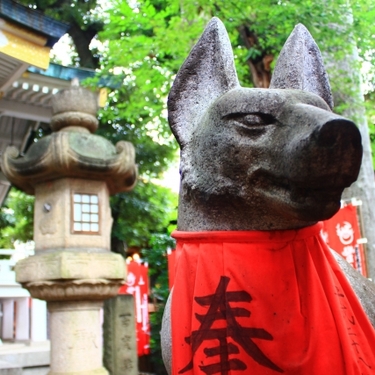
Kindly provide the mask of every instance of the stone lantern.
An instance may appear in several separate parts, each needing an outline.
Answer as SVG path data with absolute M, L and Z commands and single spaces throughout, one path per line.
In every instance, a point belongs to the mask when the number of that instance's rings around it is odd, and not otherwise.
M 16 263 L 16 279 L 35 298 L 46 300 L 50 316 L 51 360 L 50 374 L 107 374 L 102 364 L 101 326 L 100 311 L 103 300 L 115 296 L 125 277 L 124 263 L 121 256 L 110 252 L 110 234 L 112 223 L 109 196 L 116 193 L 131 190 L 135 184 L 137 176 L 134 147 L 131 143 L 122 141 L 113 146 L 108 140 L 92 133 L 98 128 L 96 95 L 80 87 L 72 87 L 56 94 L 53 99 L 52 133 L 32 145 L 25 156 L 19 157 L 17 148 L 8 147 L 2 158 L 2 171 L 13 184 L 27 193 L 35 195 L 34 231 L 35 255 Z

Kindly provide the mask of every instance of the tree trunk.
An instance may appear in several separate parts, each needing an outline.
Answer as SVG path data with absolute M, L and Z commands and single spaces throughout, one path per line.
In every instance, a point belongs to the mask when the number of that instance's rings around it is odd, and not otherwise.
M 243 42 L 245 46 L 249 51 L 252 49 L 258 52 L 255 56 L 247 58 L 247 63 L 249 67 L 254 87 L 259 88 L 268 88 L 270 84 L 271 78 L 271 70 L 270 66 L 275 56 L 268 54 L 264 51 L 260 51 L 259 49 L 257 37 L 246 25 L 241 25 L 238 29 L 240 35 Z
M 91 42 L 94 37 L 101 28 L 89 28 L 88 30 L 84 30 L 74 21 L 70 21 L 71 26 L 68 31 L 74 43 L 76 50 L 80 60 L 80 66 L 86 68 L 95 69 L 98 67 L 98 63 L 99 59 L 95 57 L 89 48 Z

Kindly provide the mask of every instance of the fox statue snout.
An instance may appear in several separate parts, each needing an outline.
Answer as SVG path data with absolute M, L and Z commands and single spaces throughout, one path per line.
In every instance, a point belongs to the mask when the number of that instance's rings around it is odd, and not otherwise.
M 291 180 L 296 181 L 311 187 L 315 186 L 319 190 L 323 191 L 330 186 L 335 189 L 342 189 L 351 185 L 357 178 L 360 166 L 362 154 L 361 136 L 359 131 L 355 124 L 349 120 L 317 107 L 296 104 L 291 106 L 287 113 L 286 118 L 290 125 L 296 127 L 302 123 L 301 118 L 303 115 L 306 132 L 300 126 L 297 131 L 294 138 L 290 141 L 287 153 L 290 152 L 291 160 L 299 160 L 290 175 Z M 306 175 L 306 168 L 308 168 L 308 175 Z M 337 165 L 342 167 L 338 170 Z

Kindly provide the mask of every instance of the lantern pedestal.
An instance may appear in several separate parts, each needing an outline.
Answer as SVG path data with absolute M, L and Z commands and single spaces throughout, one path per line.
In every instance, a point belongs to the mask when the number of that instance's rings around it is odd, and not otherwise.
M 107 371 L 102 365 L 102 335 L 100 311 L 104 300 L 117 295 L 118 290 L 124 281 L 125 275 L 124 261 L 120 255 L 108 252 L 100 253 L 56 251 L 51 253 L 45 251 L 40 254 L 24 259 L 17 263 L 16 268 L 17 281 L 21 283 L 24 288 L 28 289 L 32 297 L 48 301 L 47 305 L 50 315 L 51 363 L 49 375 L 108 375 Z

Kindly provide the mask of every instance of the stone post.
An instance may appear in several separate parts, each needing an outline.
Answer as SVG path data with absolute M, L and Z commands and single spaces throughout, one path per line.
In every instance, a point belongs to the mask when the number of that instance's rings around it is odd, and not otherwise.
M 51 354 L 50 375 L 75 375 L 108 374 L 102 363 L 101 309 L 104 300 L 115 296 L 125 277 L 125 266 L 121 256 L 110 252 L 110 234 L 112 223 L 109 196 L 118 192 L 130 190 L 135 184 L 137 173 L 134 148 L 129 142 L 120 142 L 115 146 L 102 137 L 92 134 L 98 126 L 96 96 L 92 93 L 79 87 L 74 87 L 57 93 L 53 100 L 52 134 L 41 139 L 32 145 L 25 156 L 18 158 L 18 152 L 13 146 L 7 149 L 1 160 L 2 171 L 12 183 L 27 193 L 35 195 L 34 231 L 35 255 L 18 262 L 16 266 L 16 278 L 30 293 L 32 297 L 47 301 L 47 306 L 50 313 Z
M 104 306 L 104 322 L 103 326 L 104 330 L 104 365 L 109 371 L 111 375 L 138 375 L 138 363 L 136 333 L 136 324 L 134 298 L 132 295 L 120 295 L 105 301 Z

